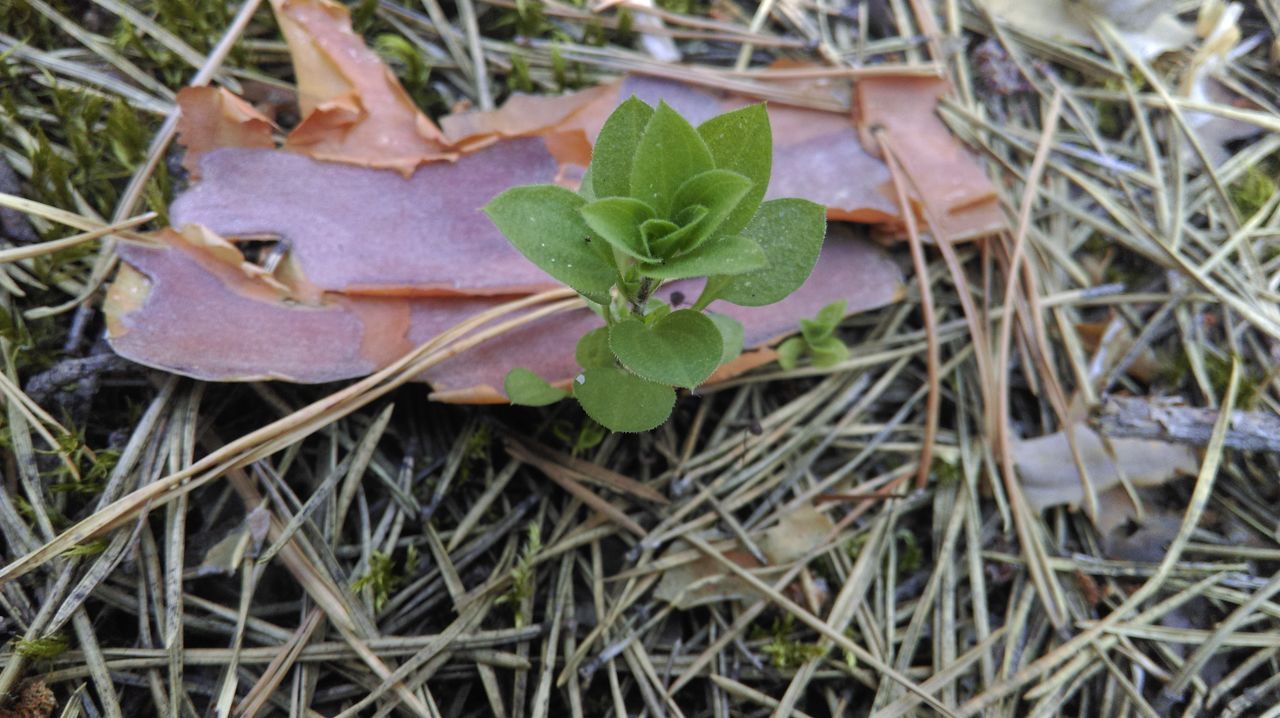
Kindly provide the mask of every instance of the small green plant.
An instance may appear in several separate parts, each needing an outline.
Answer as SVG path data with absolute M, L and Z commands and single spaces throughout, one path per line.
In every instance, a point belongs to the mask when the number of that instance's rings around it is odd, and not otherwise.
M 767 635 L 763 631 L 759 632 L 769 639 L 761 648 L 761 652 L 767 656 L 771 665 L 779 669 L 796 669 L 811 661 L 822 657 L 827 651 L 818 644 L 801 642 L 795 638 L 796 632 L 794 615 L 786 614 L 781 620 L 775 620 Z
M 511 604 L 513 608 L 513 621 L 515 628 L 520 628 L 527 624 L 530 617 L 524 613 L 525 600 L 532 596 L 535 588 L 534 565 L 538 554 L 543 548 L 540 525 L 536 522 L 530 522 L 527 531 L 527 541 L 517 562 L 511 571 L 511 588 L 496 600 L 496 604 Z
M 805 355 L 810 356 L 812 365 L 816 367 L 831 367 L 848 358 L 849 352 L 848 348 L 840 338 L 835 335 L 835 330 L 845 313 L 847 303 L 843 300 L 826 306 L 811 320 L 804 319 L 800 320 L 801 334 L 784 341 L 777 349 L 780 367 L 787 370 L 795 368 L 800 358 Z
M 572 381 L 571 393 L 590 417 L 611 431 L 640 432 L 660 426 L 672 413 L 677 388 L 693 389 L 742 351 L 743 326 L 731 317 L 704 311 L 716 299 L 748 307 L 770 304 L 787 297 L 805 281 L 817 260 L 825 232 L 824 207 L 798 198 L 763 201 L 771 170 L 771 129 L 763 104 L 719 115 L 696 128 L 663 102 L 653 108 L 634 97 L 621 104 L 603 125 L 579 193 L 552 185 L 519 186 L 501 193 L 484 210 L 511 243 L 539 267 L 578 292 L 607 325 L 582 336 L 575 353 L 581 370 Z M 506 377 L 505 390 L 514 404 L 541 406 L 571 395 L 526 369 L 514 369 Z M 704 279 L 703 290 L 691 307 L 675 309 L 654 295 L 664 281 Z
M 14 652 L 25 657 L 35 660 L 52 660 L 66 651 L 68 647 L 68 641 L 66 636 L 61 634 L 53 634 L 48 636 L 29 640 L 19 639 L 14 644 Z
M 371 553 L 367 572 L 352 583 L 352 591 L 359 593 L 369 588 L 374 614 L 378 613 L 391 595 L 410 581 L 417 571 L 420 557 L 416 546 L 410 545 L 407 551 L 402 573 L 397 574 L 394 569 L 394 563 L 392 557 L 376 549 Z

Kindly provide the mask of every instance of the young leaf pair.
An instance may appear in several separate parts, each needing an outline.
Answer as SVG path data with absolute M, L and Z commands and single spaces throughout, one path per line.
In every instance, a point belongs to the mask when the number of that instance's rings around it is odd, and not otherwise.
M 552 185 L 515 187 L 500 194 L 484 210 L 520 253 L 583 296 L 607 325 L 584 336 L 576 351 L 582 371 L 573 381 L 572 394 L 592 418 L 614 431 L 642 431 L 658 426 L 670 415 L 677 387 L 694 388 L 742 350 L 743 327 L 727 316 L 704 312 L 717 299 L 749 307 L 778 302 L 801 285 L 815 265 L 825 231 L 824 208 L 800 199 L 763 200 L 771 169 L 771 132 L 764 105 L 749 106 L 712 119 L 695 128 L 664 102 L 653 108 L 633 97 L 620 105 L 602 127 L 578 194 Z M 513 403 L 540 405 L 568 396 L 527 370 L 515 370 L 507 377 L 506 390 Z M 652 295 L 665 280 L 705 278 L 702 292 L 690 309 L 673 309 Z

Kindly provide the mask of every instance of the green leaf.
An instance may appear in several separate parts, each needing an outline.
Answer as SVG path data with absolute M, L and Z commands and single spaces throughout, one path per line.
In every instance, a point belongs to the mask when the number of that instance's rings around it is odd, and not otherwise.
M 673 222 L 663 219 L 653 219 L 645 221 L 641 226 L 640 230 L 646 244 L 650 249 L 651 257 L 655 258 L 662 255 L 655 255 L 653 248 L 662 245 L 666 237 L 678 231 L 680 227 Z
M 687 309 L 674 311 L 650 325 L 636 319 L 628 319 L 610 327 L 609 344 L 614 354 L 624 366 L 641 377 L 664 384 L 692 388 L 704 381 L 717 368 L 723 349 L 720 332 L 715 323 L 700 312 Z
M 843 318 L 847 304 L 844 299 L 827 305 L 821 309 L 813 320 L 801 319 L 800 323 L 803 337 L 811 345 L 815 345 L 830 337 Z
M 684 227 L 693 227 L 693 232 L 678 250 L 693 248 L 718 231 L 727 217 L 732 213 L 752 187 L 751 181 L 742 175 L 728 170 L 717 169 L 702 173 L 688 180 L 677 190 L 673 203 L 673 212 L 679 217 L 685 214 L 685 210 L 701 207 L 705 208 L 696 224 L 691 224 L 687 218 L 677 221 Z M 741 227 L 737 227 L 721 234 L 737 234 Z
M 629 195 L 633 160 L 642 135 L 654 112 L 650 106 L 632 96 L 617 107 L 603 125 L 594 145 L 588 175 L 590 179 L 593 197 L 598 198 Z
M 654 210 L 644 202 L 628 197 L 608 197 L 583 206 L 580 211 L 588 226 L 615 248 L 632 257 L 642 260 L 651 260 L 653 256 L 650 251 L 649 246 L 640 229 L 642 224 L 654 218 Z
M 609 292 L 616 278 L 616 272 L 612 265 L 604 261 L 591 246 L 591 232 L 578 210 L 587 202 L 581 197 L 567 189 L 551 185 L 531 185 L 511 188 L 496 197 L 485 206 L 484 211 L 515 248 L 547 273 L 592 300 L 601 303 L 609 302 Z
M 723 365 L 736 358 L 742 353 L 744 342 L 744 327 L 739 321 L 730 316 L 718 313 L 709 312 L 704 315 L 714 322 L 721 335 L 722 347 L 722 354 L 718 364 Z
M 595 201 L 597 198 L 593 189 L 590 168 L 588 168 L 583 174 L 580 180 L 578 194 L 589 202 Z
M 660 264 L 641 264 L 639 270 L 642 275 L 659 279 L 676 279 L 712 275 L 735 275 L 762 269 L 767 261 L 765 253 L 756 242 L 741 236 L 727 236 L 710 241 L 691 251 Z
M 717 168 L 731 170 L 744 176 L 753 183 L 743 199 L 722 224 L 721 231 L 726 234 L 737 234 L 750 222 L 765 195 L 771 174 L 772 150 L 771 128 L 764 104 L 756 104 L 712 118 L 698 127 L 698 131 L 710 149 Z
M 823 368 L 836 365 L 848 358 L 850 349 L 837 337 L 829 336 L 820 341 L 809 345 L 813 366 Z
M 651 382 L 617 367 L 588 368 L 573 381 L 573 394 L 590 417 L 611 431 L 624 432 L 644 432 L 660 426 L 670 416 L 675 400 L 675 393 L 671 386 Z
M 692 206 L 680 212 L 682 222 L 670 223 L 675 229 L 659 237 L 652 239 L 650 243 L 651 254 L 656 258 L 670 258 L 691 245 L 691 239 L 696 233 L 700 223 L 707 214 L 707 208 L 700 206 Z M 654 220 L 660 222 L 664 220 Z
M 509 371 L 504 381 L 504 388 L 511 403 L 516 405 L 533 406 L 542 406 L 554 403 L 568 396 L 568 392 L 552 386 L 532 371 L 524 368 L 516 368 Z
M 690 178 L 715 168 L 710 151 L 695 129 L 665 102 L 660 102 L 645 128 L 637 147 L 630 175 L 630 195 L 647 203 L 654 208 L 659 217 L 667 218 L 671 217 L 672 201 L 679 187 Z M 599 191 L 599 172 L 595 183 Z
M 791 337 L 777 347 L 778 361 L 781 368 L 788 371 L 794 369 L 797 365 L 800 357 L 806 348 L 806 344 L 801 337 Z
M 790 198 L 769 201 L 762 204 L 755 216 L 743 231 L 742 236 L 757 241 L 767 258 L 766 267 L 736 277 L 732 285 L 721 293 L 720 298 L 742 306 L 761 306 L 779 301 L 800 287 L 808 277 L 817 261 L 825 233 L 825 209 L 820 205 L 801 199 Z
M 575 355 L 578 365 L 584 369 L 603 367 L 615 367 L 616 360 L 609 346 L 609 327 L 601 327 L 585 333 L 577 344 Z

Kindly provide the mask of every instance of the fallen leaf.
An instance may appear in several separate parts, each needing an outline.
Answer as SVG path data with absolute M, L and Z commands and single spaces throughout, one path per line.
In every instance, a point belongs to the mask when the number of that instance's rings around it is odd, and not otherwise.
M 1196 102 L 1229 106 L 1248 106 L 1252 104 L 1229 90 L 1217 77 L 1229 75 L 1230 55 L 1241 39 L 1241 31 L 1238 24 L 1243 8 L 1240 3 L 1234 2 L 1228 4 L 1216 0 L 1202 4 L 1196 31 L 1204 41 L 1193 56 L 1180 86 L 1180 93 Z M 1187 123 L 1194 131 L 1211 164 L 1217 168 L 1231 158 L 1227 144 L 1261 133 L 1261 129 L 1256 125 L 1204 112 L 1186 112 Z M 1187 142 L 1182 151 L 1189 159 L 1194 157 L 1195 151 Z
M 1114 460 L 1097 433 L 1083 424 L 1074 426 L 1076 441 L 1092 487 L 1098 495 L 1119 484 L 1120 478 L 1119 468 L 1134 486 L 1156 486 L 1184 474 L 1193 474 L 1199 469 L 1195 453 L 1187 447 L 1160 441 L 1137 439 L 1111 439 L 1109 443 L 1114 452 Z M 1065 431 L 1016 442 L 1012 446 L 1013 459 L 1028 503 L 1037 511 L 1062 504 L 1079 505 L 1084 501 L 1083 487 Z
M 1194 34 L 1173 15 L 1173 4 L 1160 0 L 1018 0 L 979 0 L 979 4 L 998 22 L 1008 25 L 1025 34 L 1059 42 L 1094 48 L 1099 46 L 1093 27 L 1094 22 L 1103 19 L 1112 22 L 1134 52 L 1147 60 L 1165 52 L 1185 47 Z
M 792 563 L 820 546 L 834 527 L 829 517 L 809 504 L 784 515 L 776 525 L 766 531 L 757 546 L 771 564 L 765 569 L 744 545 L 740 544 L 722 551 L 723 555 L 744 568 L 761 570 L 757 573 L 765 580 L 784 571 Z M 655 590 L 654 596 L 682 610 L 710 603 L 756 599 L 760 596 L 748 583 L 727 571 L 713 558 L 699 553 L 689 560 L 681 561 L 665 570 Z M 675 542 L 669 552 L 675 556 L 691 550 L 687 543 Z
M 181 111 L 177 125 L 178 139 L 187 149 L 182 165 L 194 179 L 200 179 L 199 160 L 209 151 L 220 148 L 250 148 L 267 149 L 274 148 L 271 121 L 247 103 L 223 88 L 202 86 L 182 88 L 177 95 L 177 102 Z
M 295 70 L 302 121 L 286 138 L 285 148 L 320 159 L 394 169 L 408 176 L 421 163 L 451 158 L 453 154 L 439 129 L 417 107 L 383 62 L 352 29 L 348 9 L 328 0 L 272 0 L 272 6 L 288 46 Z
M 952 241 L 971 239 L 1003 229 L 1006 224 L 994 187 L 968 149 L 959 143 L 936 114 L 937 103 L 950 91 L 950 84 L 941 78 L 887 76 L 866 78 L 857 83 L 856 104 L 858 120 L 866 147 L 878 151 L 877 132 L 883 132 L 893 141 L 893 149 L 909 180 L 908 196 L 925 207 L 925 218 L 936 236 Z M 893 197 L 893 190 L 886 179 L 885 194 Z
M 1101 348 L 1104 352 L 1102 370 L 1103 376 L 1128 354 L 1133 345 L 1134 335 L 1127 324 L 1117 324 L 1115 329 L 1111 329 L 1114 319 L 1106 321 L 1075 324 L 1085 350 L 1097 354 Z M 1145 382 L 1150 382 L 1162 372 L 1163 368 L 1154 351 L 1148 346 L 1142 350 L 1126 370 L 1126 374 Z

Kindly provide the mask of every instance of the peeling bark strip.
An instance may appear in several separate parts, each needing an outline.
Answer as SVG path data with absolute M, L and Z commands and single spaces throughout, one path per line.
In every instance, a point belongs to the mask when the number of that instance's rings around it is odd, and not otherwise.
M 1158 400 L 1122 397 L 1111 397 L 1093 422 L 1100 432 L 1110 437 L 1155 439 L 1201 447 L 1208 444 L 1218 414 L 1217 410 L 1186 407 Z M 1247 451 L 1280 452 L 1280 418 L 1267 412 L 1233 411 L 1225 440 L 1225 447 Z

